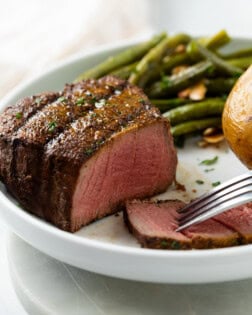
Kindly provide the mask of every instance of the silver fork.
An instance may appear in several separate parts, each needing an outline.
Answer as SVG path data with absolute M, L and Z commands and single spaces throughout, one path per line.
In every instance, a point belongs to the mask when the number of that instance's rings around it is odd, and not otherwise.
M 225 211 L 229 210 L 232 208 L 246 203 L 252 201 L 252 170 L 250 172 L 236 177 L 220 185 L 209 192 L 196 199 L 178 211 L 181 215 L 179 219 L 179 226 L 177 232 L 195 224 L 197 224 Z

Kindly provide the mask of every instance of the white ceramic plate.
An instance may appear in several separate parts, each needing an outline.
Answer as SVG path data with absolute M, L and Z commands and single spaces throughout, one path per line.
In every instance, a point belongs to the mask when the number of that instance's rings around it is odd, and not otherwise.
M 123 223 L 122 216 L 112 216 L 96 222 L 74 234 L 64 232 L 36 217 L 20 209 L 2 186 L 0 194 L 0 212 L 11 230 L 33 246 L 45 253 L 64 262 L 90 271 L 121 278 L 144 281 L 174 283 L 193 283 L 216 282 L 247 278 L 252 276 L 252 245 L 222 249 L 210 250 L 175 251 L 141 249 L 136 241 L 127 231 Z M 187 193 L 180 193 L 171 190 L 160 196 L 161 198 L 176 197 L 187 199 L 194 197 L 211 188 L 212 182 L 223 181 L 246 171 L 244 167 L 225 146 L 218 148 L 200 149 L 195 145 L 196 140 L 192 139 L 184 149 L 179 150 L 178 180 L 186 185 Z M 97 52 L 67 62 L 16 89 L 2 101 L 1 108 L 13 103 L 22 96 L 34 94 L 46 90 L 54 90 L 61 89 L 66 82 L 71 82 L 80 72 L 102 60 L 109 55 L 127 47 L 127 45 L 113 48 L 101 49 Z M 213 166 L 214 170 L 210 172 L 205 172 L 206 167 L 199 164 L 202 160 L 212 158 L 217 155 L 219 158 L 218 162 Z M 252 41 L 244 40 L 236 40 L 235 47 L 252 46 Z M 203 179 L 205 183 L 201 186 L 196 183 L 196 179 Z

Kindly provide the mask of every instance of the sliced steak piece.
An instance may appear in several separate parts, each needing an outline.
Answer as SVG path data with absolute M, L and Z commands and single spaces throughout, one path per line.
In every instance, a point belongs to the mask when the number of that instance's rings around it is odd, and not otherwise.
M 237 245 L 239 244 L 239 234 L 232 229 L 212 219 L 210 219 L 197 225 L 188 228 L 181 232 L 175 232 L 178 226 L 178 219 L 179 215 L 177 211 L 185 205 L 183 202 L 176 200 L 169 200 L 157 202 L 134 200 L 126 203 L 126 207 L 124 210 L 124 218 L 129 230 L 138 240 L 143 247 L 158 249 L 186 249 L 193 248 L 197 249 L 225 247 Z
M 12 153 L 15 157 L 11 174 L 11 192 L 26 209 L 46 219 L 62 229 L 74 232 L 82 226 L 116 211 L 123 205 L 127 199 L 147 197 L 165 191 L 175 178 L 177 159 L 167 120 L 163 119 L 158 110 L 152 106 L 143 92 L 138 88 L 125 81 L 114 77 L 108 76 L 98 80 L 88 80 L 75 84 L 67 85 L 57 100 L 45 106 L 28 120 L 17 130 L 12 135 L 13 149 Z M 9 189 L 9 183 L 4 176 L 3 181 Z
M 237 207 L 234 208 L 221 214 L 214 217 L 214 220 L 220 222 L 228 227 L 229 227 L 236 231 L 240 234 L 242 243 L 247 244 L 252 243 L 252 203 L 247 203 L 247 204 Z
M 180 232 L 175 232 L 178 226 L 177 220 L 178 216 L 177 210 L 183 207 L 184 203 L 178 200 L 172 200 L 161 202 L 157 202 L 134 200 L 126 202 L 126 207 L 124 210 L 124 220 L 130 231 L 137 239 L 142 246 L 146 248 L 161 249 L 187 249 L 191 248 L 192 244 L 191 240 Z
M 213 219 L 209 219 L 201 223 L 190 227 L 181 232 L 192 240 L 192 248 L 203 249 L 218 248 L 234 246 L 240 244 L 240 235 L 231 228 L 229 228 L 225 225 L 218 222 Z

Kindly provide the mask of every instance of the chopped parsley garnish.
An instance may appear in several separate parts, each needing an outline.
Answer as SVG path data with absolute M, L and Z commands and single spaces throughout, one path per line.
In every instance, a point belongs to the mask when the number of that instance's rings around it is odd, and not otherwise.
M 89 156 L 93 153 L 93 149 L 91 148 L 87 149 L 86 148 L 85 153 L 88 157 Z
M 91 97 L 93 98 L 88 101 L 92 104 L 95 104 L 97 102 L 97 98 L 95 97 Z
M 92 118 L 96 117 L 98 115 L 95 113 L 91 113 L 90 116 Z
M 18 112 L 17 114 L 16 112 L 16 117 L 17 119 L 21 119 L 23 116 L 22 112 Z
M 181 247 L 179 242 L 174 240 L 173 242 L 172 240 L 171 247 L 171 248 L 176 249 L 180 249 Z
M 216 156 L 212 159 L 207 159 L 200 162 L 200 165 L 211 165 L 215 164 L 218 160 L 218 156 Z
M 207 173 L 208 172 L 214 171 L 214 168 L 210 168 L 212 169 L 206 169 L 203 171 Z
M 200 185 L 204 184 L 204 181 L 202 180 L 196 180 L 195 182 Z
M 160 242 L 160 246 L 163 248 L 167 248 L 168 244 L 169 243 L 165 240 L 163 240 Z
M 96 144 L 98 146 L 103 144 L 105 142 L 103 141 L 105 140 L 101 139 L 97 141 Z
M 78 107 L 79 106 L 80 106 L 84 104 L 85 100 L 83 97 L 79 97 L 81 98 L 77 99 L 76 103 Z
M 219 181 L 214 182 L 212 183 L 212 187 L 215 187 L 221 184 L 221 182 Z
M 49 123 L 48 126 L 48 130 L 49 132 L 53 132 L 55 129 L 57 125 L 58 124 L 54 121 L 53 121 Z
M 145 100 L 143 99 L 139 99 L 139 102 L 144 105 L 145 104 Z
M 58 103 L 65 102 L 68 100 L 63 96 L 61 98 L 60 96 L 57 100 Z

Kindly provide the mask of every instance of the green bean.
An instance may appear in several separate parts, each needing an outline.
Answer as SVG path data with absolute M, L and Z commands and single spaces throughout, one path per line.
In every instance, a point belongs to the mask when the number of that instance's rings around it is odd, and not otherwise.
M 164 58 L 160 73 L 161 72 L 168 73 L 174 68 L 180 65 L 187 65 L 192 63 L 192 61 L 189 54 L 187 53 L 181 53 L 172 56 L 168 56 Z
M 158 107 L 161 112 L 165 112 L 166 111 L 177 107 L 185 104 L 188 103 L 188 99 L 176 98 L 171 98 L 169 99 L 151 99 L 151 103 L 157 107 Z
M 185 64 L 192 64 L 192 59 L 189 53 L 187 52 L 183 52 L 185 53 L 176 54 L 171 56 L 167 56 L 164 58 L 162 67 L 161 72 L 169 73 L 174 67 Z M 230 37 L 229 36 L 225 30 L 222 30 L 210 37 L 206 38 L 199 38 L 197 41 L 202 45 L 207 48 L 211 50 L 214 50 L 226 44 L 230 41 Z
M 203 130 L 210 127 L 221 127 L 221 118 L 219 117 L 210 117 L 212 118 L 208 118 L 200 120 L 195 120 L 182 123 L 172 127 L 171 130 L 172 135 L 175 137 L 188 134 L 193 133 L 197 131 Z
M 215 98 L 217 99 L 208 99 L 201 102 L 196 103 L 192 104 L 187 104 L 173 109 L 163 114 L 164 117 L 169 119 L 170 122 L 172 126 L 179 124 L 183 122 L 201 118 L 209 117 L 210 116 L 221 115 L 224 107 L 225 102 L 224 100 L 220 98 L 219 99 Z
M 118 68 L 131 63 L 140 59 L 144 55 L 153 47 L 156 45 L 167 36 L 165 32 L 155 36 L 148 41 L 134 46 L 121 52 L 114 56 L 111 56 L 104 61 L 90 69 L 79 75 L 75 81 L 76 82 L 84 79 L 91 78 L 95 79 L 105 75 L 114 70 Z
M 252 56 L 248 57 L 245 57 L 241 58 L 231 59 L 227 60 L 228 63 L 233 66 L 238 67 L 245 70 L 252 64 Z
M 111 72 L 111 73 L 109 74 L 114 75 L 121 78 L 121 79 L 125 79 L 126 80 L 130 77 L 131 73 L 135 71 L 136 66 L 138 63 L 139 62 L 136 62 L 132 63 L 128 65 L 122 67 Z
M 180 65 L 188 65 L 192 64 L 192 61 L 190 57 L 187 53 L 178 53 L 180 54 L 170 55 L 172 56 L 167 56 L 164 58 L 162 63 L 160 67 L 152 71 L 151 77 L 149 79 L 149 83 L 153 83 L 156 80 L 160 79 L 161 75 L 165 73 L 170 73 L 173 68 Z
M 146 91 L 148 96 L 151 98 L 155 98 L 160 97 L 171 95 L 191 85 L 200 79 L 213 67 L 212 62 L 208 61 L 204 61 L 196 64 L 186 69 L 175 75 L 169 76 L 164 76 L 162 80 L 155 83 Z
M 225 45 L 230 42 L 231 39 L 226 30 L 220 30 L 219 32 L 210 37 L 206 38 L 202 38 L 198 39 L 198 42 L 205 47 L 211 50 L 215 50 Z
M 235 78 L 217 78 L 215 79 L 206 79 L 205 78 L 204 83 L 207 89 L 207 94 L 210 95 L 219 95 L 228 94 L 231 90 L 235 83 L 237 79 Z
M 185 34 L 179 34 L 172 37 L 165 38 L 155 46 L 145 55 L 143 57 L 139 62 L 136 67 L 135 71 L 130 75 L 129 80 L 132 84 L 136 84 L 141 87 L 144 87 L 151 77 L 153 77 L 153 71 L 157 72 L 161 65 L 164 56 L 169 49 L 174 49 L 179 44 L 183 43 L 187 43 L 190 41 L 190 37 Z
M 192 59 L 194 59 L 198 60 L 198 55 L 199 55 L 204 59 L 210 60 L 216 67 L 219 70 L 224 73 L 228 75 L 235 76 L 239 75 L 243 73 L 243 71 L 241 68 L 233 66 L 225 61 L 209 50 L 196 42 L 197 41 L 191 41 L 191 43 L 187 46 L 187 50 L 190 55 L 191 55 Z
M 227 60 L 232 59 L 247 57 L 252 57 L 252 47 L 248 48 L 240 50 L 227 54 L 221 54 L 221 56 L 222 58 Z

